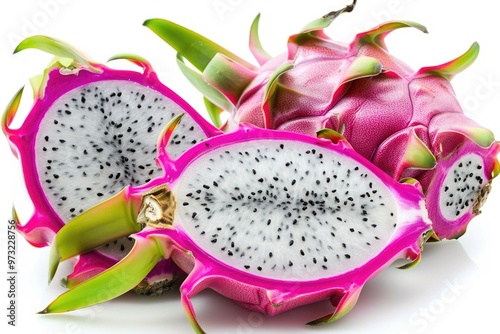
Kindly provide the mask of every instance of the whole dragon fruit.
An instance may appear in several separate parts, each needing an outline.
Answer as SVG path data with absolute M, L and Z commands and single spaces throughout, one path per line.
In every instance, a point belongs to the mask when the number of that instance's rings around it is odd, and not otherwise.
M 359 153 L 397 180 L 407 177 L 417 178 L 422 185 L 433 226 L 435 240 L 457 238 L 464 233 L 471 219 L 479 213 L 490 189 L 492 179 L 500 172 L 497 157 L 500 147 L 492 132 L 476 123 L 464 114 L 455 96 L 450 79 L 471 64 L 478 55 L 479 48 L 477 42 L 464 54 L 453 61 L 437 66 L 427 67 L 415 71 L 389 53 L 384 42 L 385 36 L 397 28 L 410 27 L 426 32 L 425 26 L 412 22 L 389 22 L 357 35 L 348 46 L 332 41 L 323 31 L 340 13 L 353 11 L 355 0 L 352 5 L 330 13 L 306 26 L 303 30 L 289 38 L 286 53 L 272 58 L 262 48 L 258 34 L 259 15 L 251 27 L 250 49 L 261 66 L 256 67 L 202 36 L 167 20 L 157 19 L 147 20 L 144 24 L 178 51 L 178 62 L 184 74 L 204 95 L 207 108 L 215 124 L 231 132 L 241 123 L 251 123 L 264 128 L 286 130 L 312 135 L 322 128 L 330 128 L 342 134 Z M 223 125 L 219 118 L 222 110 L 230 112 L 229 120 Z M 186 58 L 198 71 L 184 63 Z
M 17 230 L 34 246 L 43 247 L 52 243 L 55 235 L 64 224 L 98 203 L 109 198 L 130 184 L 144 184 L 162 174 L 162 169 L 155 162 L 157 137 L 165 125 L 179 112 L 188 113 L 172 138 L 173 143 L 169 146 L 170 154 L 177 156 L 195 143 L 219 132 L 200 117 L 191 107 L 172 91 L 160 83 L 150 64 L 139 56 L 125 55 L 115 57 L 131 60 L 143 68 L 143 73 L 127 70 L 118 70 L 90 61 L 79 51 L 61 41 L 44 36 L 34 36 L 26 39 L 16 48 L 16 52 L 29 48 L 36 48 L 47 51 L 58 57 L 42 75 L 32 80 L 35 96 L 34 104 L 20 128 L 11 128 L 11 124 L 18 110 L 22 95 L 22 88 L 14 97 L 2 118 L 2 129 L 8 140 L 15 155 L 20 159 L 27 190 L 34 207 L 34 213 L 25 224 L 17 223 Z M 99 249 L 80 256 L 72 274 L 67 277 L 66 284 L 72 286 L 110 267 L 126 255 L 134 241 L 120 235 L 103 234 L 95 236 L 100 245 L 104 239 L 110 242 Z M 145 293 L 159 293 L 170 284 L 179 270 L 166 261 L 158 266 L 136 291 Z M 115 214 L 124 208 L 118 206 L 107 214 L 108 219 L 116 219 Z M 52 279 L 55 268 L 53 262 L 50 276 Z
M 290 132 L 261 129 L 251 126 L 240 126 L 236 131 L 207 139 L 188 150 L 175 160 L 165 147 L 172 136 L 171 126 L 159 142 L 158 158 L 166 173 L 143 186 L 127 188 L 121 200 L 130 206 L 128 225 L 142 224 L 145 229 L 130 236 L 136 241 L 129 254 L 115 266 L 67 291 L 40 313 L 56 313 L 69 311 L 109 300 L 124 293 L 137 284 L 162 259 L 171 259 L 188 274 L 181 287 L 181 300 L 196 332 L 203 332 L 196 319 L 190 298 L 206 288 L 210 288 L 252 310 L 271 315 L 302 305 L 329 298 L 335 311 L 312 322 L 316 324 L 331 322 L 343 316 L 354 306 L 365 283 L 396 259 L 405 258 L 411 260 L 407 267 L 419 260 L 422 244 L 431 229 L 419 184 L 415 182 L 399 183 L 354 151 L 345 140 L 329 129 L 321 131 L 318 138 Z M 91 239 L 93 235 L 114 229 L 124 230 L 122 225 L 95 214 L 98 210 L 105 210 L 107 203 L 103 202 L 64 226 L 57 235 L 60 254 L 70 254 L 75 247 L 73 240 Z

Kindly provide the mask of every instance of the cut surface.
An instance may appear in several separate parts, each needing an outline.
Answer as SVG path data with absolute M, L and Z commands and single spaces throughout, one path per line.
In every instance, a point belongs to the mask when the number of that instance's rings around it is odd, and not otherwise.
M 54 102 L 41 122 L 37 133 L 35 150 L 37 154 L 36 163 L 41 184 L 49 202 L 63 221 L 67 221 L 101 201 L 113 195 L 128 185 L 138 185 L 143 184 L 160 175 L 163 171 L 155 164 L 157 136 L 168 121 L 183 111 L 176 103 L 153 89 L 135 83 L 122 80 L 109 80 L 86 84 L 68 92 Z M 168 152 L 175 158 L 198 140 L 205 137 L 202 131 L 190 117 L 184 117 L 173 136 Z
M 176 198 L 176 219 L 193 239 L 197 245 L 218 260 L 245 272 L 274 279 L 303 281 L 336 276 L 365 264 L 387 245 L 395 229 L 398 209 L 394 196 L 378 177 L 361 164 L 350 158 L 320 147 L 313 149 L 305 143 L 273 140 L 256 140 L 218 148 L 198 158 L 186 168 L 172 190 Z
M 451 166 L 441 187 L 440 196 L 440 202 L 441 212 L 444 218 L 451 221 L 455 221 L 467 213 L 469 213 L 475 204 L 476 199 L 483 187 L 488 181 L 483 167 L 484 163 L 481 157 L 474 153 L 470 153 L 460 158 Z

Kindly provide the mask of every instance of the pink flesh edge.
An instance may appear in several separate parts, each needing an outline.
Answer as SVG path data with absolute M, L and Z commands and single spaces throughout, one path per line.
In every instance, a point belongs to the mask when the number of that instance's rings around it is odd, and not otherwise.
M 495 176 L 495 168 L 498 163 L 496 157 L 500 151 L 500 143 L 494 142 L 489 148 L 483 148 L 469 140 L 459 147 L 455 152 L 448 156 L 440 159 L 437 169 L 425 172 L 430 175 L 425 175 L 421 178 L 426 180 L 422 185 L 424 189 L 429 217 L 433 222 L 433 230 L 439 239 L 450 239 L 457 238 L 465 233 L 468 224 L 475 215 L 471 210 L 462 215 L 458 220 L 450 221 L 444 217 L 439 209 L 439 202 L 441 186 L 447 174 L 447 170 L 456 162 L 457 158 L 470 152 L 479 155 L 483 160 L 483 167 L 485 183 L 489 181 Z
M 165 254 L 172 254 L 172 259 L 183 269 L 191 273 L 181 287 L 184 302 L 188 303 L 189 299 L 205 288 L 211 288 L 223 295 L 235 300 L 245 307 L 273 315 L 294 307 L 329 298 L 339 301 L 339 295 L 343 295 L 351 290 L 353 286 L 361 288 L 367 281 L 398 258 L 406 258 L 413 261 L 419 258 L 423 236 L 430 228 L 430 221 L 417 215 L 413 221 L 400 222 L 387 246 L 378 254 L 359 268 L 335 277 L 308 281 L 291 281 L 271 279 L 250 274 L 231 267 L 213 257 L 198 246 L 175 220 L 172 229 L 164 229 L 159 233 L 164 233 L 171 241 L 165 243 L 169 249 Z M 364 159 L 347 145 L 344 141 L 334 144 L 330 141 L 293 133 L 286 133 L 279 131 L 267 131 L 247 126 L 241 126 L 239 131 L 207 139 L 202 145 L 197 145 L 188 150 L 175 161 L 164 162 L 164 166 L 172 166 L 165 176 L 154 180 L 146 186 L 135 188 L 136 192 L 144 193 L 149 189 L 166 184 L 170 188 L 181 177 L 185 168 L 200 156 L 207 153 L 207 149 L 226 146 L 230 143 L 249 141 L 249 134 L 253 133 L 252 138 L 265 139 L 279 138 L 285 140 L 295 140 L 322 147 L 337 146 L 336 150 L 342 154 L 362 163 L 385 183 L 393 193 L 399 194 L 398 206 L 400 211 L 423 212 L 423 197 L 418 183 L 401 185 L 369 163 L 363 163 Z M 146 228 L 141 234 L 157 234 L 159 230 Z M 192 307 L 188 305 L 187 309 L 192 313 Z M 169 159 L 165 155 L 159 159 Z M 173 246 L 178 251 L 171 251 Z
M 36 155 L 34 151 L 36 134 L 41 119 L 40 112 L 46 112 L 57 99 L 64 94 L 78 87 L 89 83 L 110 80 L 122 80 L 137 83 L 152 89 L 171 99 L 190 115 L 201 127 L 208 137 L 214 135 L 219 132 L 212 126 L 185 101 L 170 89 L 160 83 L 155 73 L 149 71 L 144 74 L 138 72 L 112 69 L 103 65 L 93 64 L 96 68 L 102 69 L 102 73 L 95 73 L 82 69 L 76 74 L 60 74 L 58 67 L 48 74 L 48 84 L 45 90 L 44 98 L 36 100 L 32 108 L 36 113 L 30 112 L 20 129 L 9 129 L 11 144 L 17 148 L 20 158 L 26 185 L 38 185 L 28 187 L 27 191 L 33 203 L 35 211 L 30 219 L 23 225 L 18 224 L 18 231 L 27 239 L 29 243 L 37 247 L 43 247 L 48 245 L 52 242 L 54 235 L 64 224 L 48 203 L 37 178 L 35 160 L 25 157 L 32 157 Z

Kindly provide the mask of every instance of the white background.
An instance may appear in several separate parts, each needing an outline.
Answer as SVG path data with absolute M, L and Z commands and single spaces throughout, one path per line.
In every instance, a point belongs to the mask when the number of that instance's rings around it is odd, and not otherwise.
M 34 34 L 43 34 L 63 39 L 84 51 L 96 61 L 103 62 L 115 54 L 125 52 L 137 53 L 150 60 L 164 82 L 199 110 L 204 111 L 200 95 L 187 83 L 176 66 L 174 52 L 142 24 L 145 19 L 159 17 L 174 21 L 201 33 L 247 59 L 252 60 L 247 44 L 249 26 L 257 13 L 261 12 L 261 34 L 263 43 L 268 52 L 275 55 L 285 50 L 287 37 L 312 20 L 332 10 L 343 7 L 349 1 L 196 0 L 168 1 L 121 1 L 117 8 L 110 1 L 26 0 L 2 2 L 0 6 L 0 110 L 6 105 L 15 92 L 46 65 L 51 57 L 39 51 L 29 50 L 13 56 L 12 51 L 22 38 Z M 411 270 L 401 271 L 391 267 L 366 285 L 355 308 L 339 322 L 320 327 L 305 327 L 305 323 L 331 311 L 328 303 L 307 306 L 270 318 L 246 310 L 210 291 L 203 292 L 193 300 L 201 324 L 208 333 L 345 333 L 381 333 L 388 334 L 462 332 L 476 332 L 479 326 L 497 328 L 499 291 L 497 264 L 500 206 L 500 187 L 494 183 L 493 191 L 480 216 L 473 221 L 467 234 L 460 239 L 426 246 L 422 262 Z M 446 62 L 461 54 L 476 40 L 481 44 L 481 53 L 476 63 L 453 80 L 457 95 L 469 116 L 491 129 L 500 137 L 500 70 L 498 64 L 498 44 L 499 18 L 492 1 L 360 0 L 354 13 L 341 16 L 326 32 L 336 40 L 349 42 L 357 32 L 387 20 L 404 19 L 416 21 L 427 26 L 429 35 L 410 29 L 397 30 L 387 38 L 391 52 L 415 68 Z M 155 299 L 128 294 L 108 303 L 63 315 L 43 316 L 35 314 L 64 290 L 55 280 L 49 287 L 46 282 L 48 251 L 31 247 L 18 237 L 17 327 L 7 326 L 7 225 L 12 204 L 22 208 L 27 206 L 18 164 L 10 153 L 6 140 L 0 140 L 1 173 L 0 230 L 0 332 L 19 333 L 24 329 L 36 330 L 37 334 L 56 333 L 136 333 L 140 331 L 151 333 L 192 333 L 180 304 L 178 291 Z M 29 209 L 23 209 L 20 217 L 29 217 Z M 69 269 L 64 266 L 57 276 L 62 277 Z M 23 101 L 25 111 L 32 101 Z

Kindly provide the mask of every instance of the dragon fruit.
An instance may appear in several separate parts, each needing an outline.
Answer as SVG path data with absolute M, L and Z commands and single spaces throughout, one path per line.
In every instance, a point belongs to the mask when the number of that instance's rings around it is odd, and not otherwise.
M 118 192 L 130 184 L 143 184 L 162 174 L 162 169 L 155 164 L 157 136 L 172 117 L 180 112 L 188 113 L 172 138 L 169 153 L 176 157 L 192 145 L 217 131 L 176 94 L 160 83 L 150 64 L 139 56 L 123 55 L 115 57 L 130 60 L 142 67 L 143 73 L 126 70 L 117 70 L 88 60 L 82 53 L 63 42 L 44 36 L 34 36 L 26 39 L 17 47 L 16 52 L 29 48 L 37 48 L 51 53 L 58 57 L 44 73 L 32 81 L 35 95 L 35 100 L 31 110 L 21 127 L 17 129 L 10 128 L 18 109 L 22 96 L 22 88 L 16 95 L 8 107 L 2 119 L 2 128 L 10 143 L 13 151 L 20 159 L 27 189 L 34 206 L 34 213 L 25 224 L 18 223 L 17 230 L 34 246 L 43 247 L 52 243 L 55 235 L 63 225 L 81 213 Z M 104 270 L 120 260 L 132 248 L 133 240 L 116 235 L 102 235 L 95 238 L 106 238 L 110 243 L 93 252 L 81 255 L 73 273 L 67 277 L 66 282 L 70 287 Z M 172 267 L 172 263 L 161 263 L 137 291 L 148 293 L 162 293 L 161 281 L 167 287 L 179 270 Z M 49 276 L 53 277 L 53 266 Z
M 323 32 L 340 13 L 353 11 L 355 0 L 352 5 L 330 13 L 306 26 L 303 30 L 289 38 L 286 53 L 276 57 L 269 56 L 263 49 L 258 36 L 259 15 L 253 22 L 250 37 L 250 48 L 261 67 L 256 67 L 202 36 L 167 20 L 153 18 L 144 24 L 177 50 L 179 67 L 187 77 L 204 95 L 207 106 L 214 123 L 227 131 L 233 131 L 241 123 L 250 123 L 263 128 L 286 130 L 312 135 L 322 128 L 330 128 L 342 134 L 358 152 L 396 179 L 415 177 L 422 185 L 434 230 L 434 239 L 452 239 L 461 236 L 486 199 L 492 180 L 499 172 L 497 157 L 500 147 L 492 132 L 476 123 L 465 115 L 458 102 L 450 82 L 452 77 L 472 64 L 478 55 L 479 47 L 475 42 L 466 53 L 454 60 L 438 66 L 426 67 L 416 71 L 390 54 L 383 39 L 396 28 L 412 27 L 427 33 L 426 27 L 414 22 L 389 22 L 357 35 L 349 45 L 334 42 Z M 224 125 L 219 117 L 222 111 L 230 112 L 228 121 Z M 187 59 L 198 71 L 187 65 Z
M 210 138 L 194 146 L 176 159 L 171 158 L 165 147 L 170 140 L 174 120 L 159 142 L 158 158 L 166 173 L 144 186 L 127 188 L 125 194 L 118 196 L 130 207 L 128 223 L 145 227 L 142 231 L 132 234 L 135 245 L 127 256 L 115 266 L 67 291 L 40 313 L 60 313 L 88 306 L 115 298 L 137 284 L 160 259 L 171 259 L 189 275 L 181 286 L 181 301 L 196 332 L 203 332 L 196 319 L 191 298 L 204 289 L 210 288 L 249 309 L 271 315 L 302 305 L 329 298 L 335 311 L 312 322 L 311 325 L 331 322 L 345 315 L 355 304 L 365 282 L 397 259 L 409 259 L 408 267 L 418 262 L 423 244 L 431 228 L 424 205 L 424 197 L 417 182 L 398 183 L 354 151 L 344 139 L 332 130 L 319 131 L 319 138 L 285 131 L 277 131 L 242 125 L 235 131 Z M 61 229 L 57 237 L 61 239 L 59 254 L 71 252 L 73 236 L 89 240 L 102 229 L 124 228 L 107 220 L 101 221 L 97 210 L 104 210 L 108 204 L 104 202 L 81 215 Z

